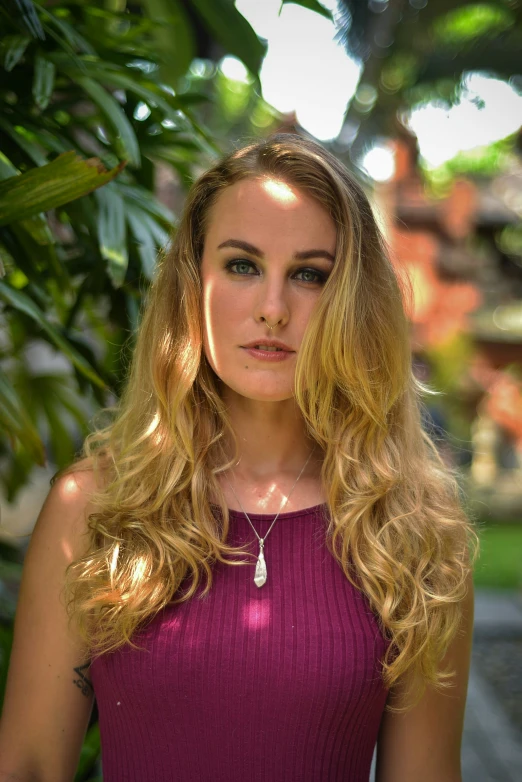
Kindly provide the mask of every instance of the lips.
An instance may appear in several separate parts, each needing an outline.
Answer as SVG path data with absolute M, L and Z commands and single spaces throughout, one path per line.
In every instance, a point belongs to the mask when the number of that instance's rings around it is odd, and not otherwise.
M 262 349 L 267 347 L 270 348 L 276 348 L 282 351 L 291 353 L 295 352 L 288 346 L 284 343 L 278 340 L 262 340 L 259 342 L 252 342 L 241 346 L 246 349 Z
M 275 363 L 285 361 L 291 356 L 295 355 L 295 351 L 279 350 L 269 350 L 257 349 L 253 346 L 242 347 L 243 350 L 246 350 L 252 358 L 262 362 Z

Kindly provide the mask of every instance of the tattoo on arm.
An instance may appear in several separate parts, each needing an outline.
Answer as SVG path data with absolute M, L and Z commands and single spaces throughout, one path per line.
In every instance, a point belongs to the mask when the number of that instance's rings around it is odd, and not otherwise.
M 78 675 L 79 678 L 73 680 L 73 683 L 77 685 L 80 689 L 83 695 L 88 696 L 94 692 L 93 687 L 91 682 L 83 672 L 85 669 L 90 667 L 90 663 L 85 664 L 85 665 L 74 668 L 74 670 Z

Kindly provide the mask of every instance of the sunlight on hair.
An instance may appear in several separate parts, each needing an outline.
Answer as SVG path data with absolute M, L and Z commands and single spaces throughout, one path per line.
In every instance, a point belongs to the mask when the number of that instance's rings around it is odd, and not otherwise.
M 148 428 L 146 434 L 148 436 L 152 434 L 156 429 L 159 423 L 160 418 L 159 413 L 156 413 L 153 418 L 151 423 Z
M 262 184 L 263 188 L 273 197 L 277 200 L 283 203 L 292 204 L 297 200 L 297 197 L 290 186 L 280 180 L 271 178 L 266 178 Z
M 165 439 L 165 433 L 158 429 L 160 421 L 160 416 L 159 412 L 156 412 L 153 417 L 152 421 L 146 431 L 145 436 L 148 437 L 152 437 L 153 442 L 157 445 L 159 445 L 163 443 Z
M 116 571 L 117 564 L 119 553 L 120 548 L 120 544 L 116 542 L 113 552 L 111 560 L 110 571 L 111 582 L 111 586 L 114 590 L 114 575 Z
M 132 563 L 131 572 L 132 570 L 131 579 L 134 584 L 139 584 L 143 581 L 147 571 L 148 567 L 147 560 L 145 556 L 140 556 Z

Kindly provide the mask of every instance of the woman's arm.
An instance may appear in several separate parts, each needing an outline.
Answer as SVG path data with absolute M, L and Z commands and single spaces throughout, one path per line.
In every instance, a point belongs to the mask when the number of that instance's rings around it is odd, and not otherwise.
M 16 780 L 44 782 L 73 782 L 94 699 L 87 666 L 81 668 L 82 649 L 79 639 L 69 630 L 62 593 L 65 568 L 74 559 L 86 553 L 86 511 L 89 506 L 84 492 L 92 487 L 92 472 L 77 471 L 58 479 L 51 489 L 36 523 L 25 558 L 16 614 L 14 637 L 0 727 L 0 780 Z
M 425 782 L 462 782 L 460 756 L 472 645 L 474 613 L 474 592 L 472 574 L 467 579 L 468 592 L 462 603 L 463 615 L 460 628 L 443 661 L 443 670 L 454 670 L 453 686 L 443 693 L 435 691 L 433 687 L 428 688 L 419 704 L 407 713 L 399 714 L 384 712 L 377 744 L 376 782 L 417 782 L 421 779 Z M 399 688 L 394 688 L 388 698 L 394 698 L 395 693 L 399 694 Z

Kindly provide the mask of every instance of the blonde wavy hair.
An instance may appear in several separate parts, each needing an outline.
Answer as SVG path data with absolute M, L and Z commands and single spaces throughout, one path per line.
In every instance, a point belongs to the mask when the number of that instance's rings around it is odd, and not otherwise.
M 296 361 L 295 394 L 307 431 L 324 452 L 321 475 L 329 512 L 326 543 L 351 583 L 365 594 L 390 644 L 381 665 L 384 684 L 389 688 L 408 671 L 418 674 L 411 705 L 418 702 L 428 682 L 444 689 L 451 674 L 439 670 L 439 664 L 459 628 L 467 578 L 478 552 L 478 538 L 461 505 L 456 475 L 443 462 L 434 443 L 421 425 L 422 395 L 431 390 L 413 376 L 408 321 L 404 307 L 412 288 L 393 266 L 364 191 L 340 161 L 314 141 L 284 133 L 236 149 L 217 162 L 192 185 L 169 250 L 159 259 L 155 276 L 148 290 L 125 387 L 108 425 L 97 427 L 85 440 L 81 456 L 102 480 L 92 498 L 96 510 L 88 519 L 89 553 L 69 565 L 66 575 L 67 608 L 91 654 L 103 654 L 130 642 L 134 631 L 167 605 L 191 600 L 205 574 L 204 597 L 212 586 L 212 563 L 217 560 L 232 566 L 251 565 L 256 555 L 228 545 L 229 512 L 217 475 L 233 466 L 239 458 L 237 439 L 219 392 L 219 380 L 204 355 L 200 263 L 210 210 L 225 188 L 247 177 L 278 177 L 310 195 L 327 210 L 337 225 L 336 262 L 309 320 Z M 228 462 L 222 446 L 225 434 L 237 451 Z M 221 519 L 212 513 L 211 498 L 217 498 Z M 178 589 L 186 577 L 192 580 L 182 595 Z M 76 462 L 52 478 L 79 468 Z M 403 712 L 407 705 L 386 708 Z

